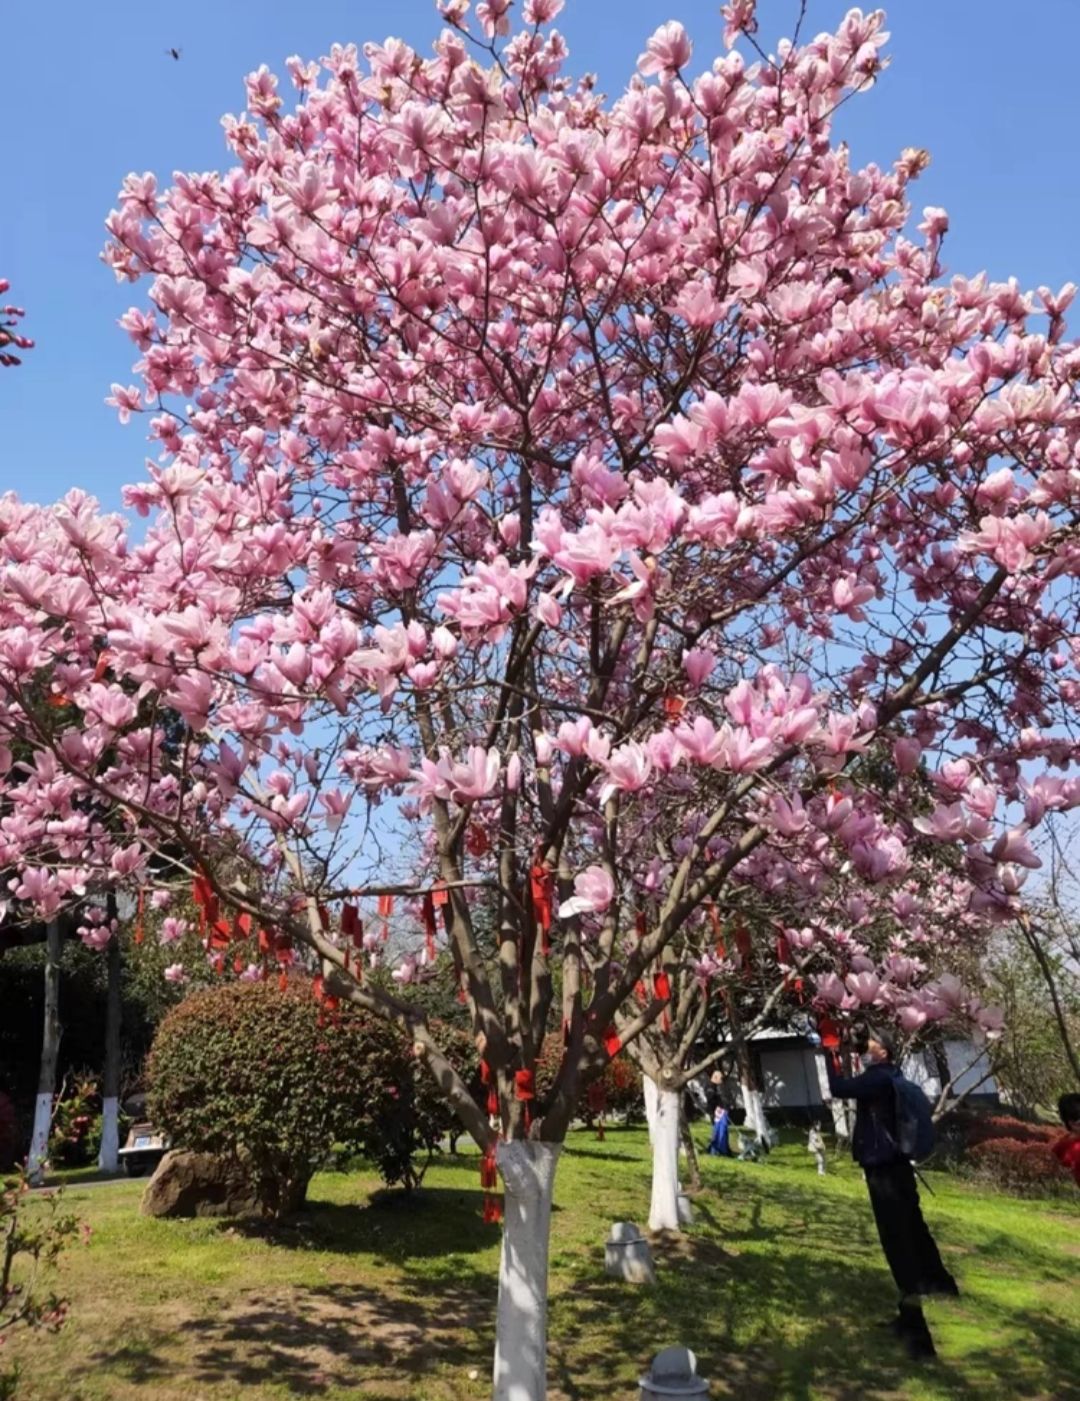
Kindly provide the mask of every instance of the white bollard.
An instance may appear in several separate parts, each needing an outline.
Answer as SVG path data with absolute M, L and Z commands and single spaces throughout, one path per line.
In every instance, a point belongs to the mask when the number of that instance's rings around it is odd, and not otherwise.
M 691 1350 L 681 1345 L 662 1350 L 654 1359 L 647 1376 L 640 1379 L 639 1401 L 662 1401 L 666 1398 L 708 1397 L 709 1393 L 709 1382 L 697 1375 L 697 1358 Z
M 633 1222 L 617 1222 L 612 1225 L 609 1239 L 605 1244 L 605 1274 L 632 1284 L 655 1284 L 654 1266 L 649 1245 Z

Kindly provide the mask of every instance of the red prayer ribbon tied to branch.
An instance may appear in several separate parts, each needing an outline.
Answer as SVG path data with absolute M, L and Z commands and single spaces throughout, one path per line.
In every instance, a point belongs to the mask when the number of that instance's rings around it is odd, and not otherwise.
M 788 972 L 785 977 L 784 986 L 793 988 L 800 1004 L 805 1001 L 803 980 L 794 970 L 794 957 L 787 937 L 782 933 L 776 937 L 776 953 L 778 964 L 786 965 L 793 970 Z
M 498 1224 L 502 1219 L 502 1203 L 500 1197 L 495 1194 L 498 1187 L 498 1173 L 495 1146 L 491 1144 L 483 1154 L 480 1165 L 481 1185 L 484 1193 L 483 1204 L 483 1219 L 486 1224 Z
M 192 890 L 193 900 L 198 911 L 200 936 L 206 935 L 208 925 L 217 923 L 219 916 L 218 900 L 208 879 L 204 874 L 200 873 L 193 879 Z
M 425 943 L 428 962 L 433 963 L 436 956 L 436 922 L 435 907 L 431 891 L 424 893 L 422 901 L 422 918 L 425 934 Z
M 524 1120 L 526 1134 L 531 1126 L 531 1103 L 535 1098 L 535 1077 L 533 1069 L 522 1069 L 515 1072 L 514 1080 L 516 1100 L 524 1104 Z
M 488 1090 L 486 1105 L 488 1116 L 496 1116 L 499 1112 L 499 1106 L 498 1095 L 492 1079 L 490 1065 L 482 1058 L 479 1065 L 481 1082 Z
M 819 1015 L 817 1021 L 818 1032 L 821 1038 L 822 1047 L 833 1052 L 838 1052 L 840 1045 L 840 1037 L 839 1030 L 835 1022 L 826 1015 Z
M 134 934 L 134 942 L 138 945 L 142 944 L 144 940 L 144 922 L 143 924 L 144 910 L 145 891 L 141 886 L 138 891 L 136 924 Z
M 715 947 L 716 955 L 719 960 L 726 960 L 726 946 L 723 936 L 723 928 L 719 913 L 713 900 L 709 899 L 706 905 L 716 941 Z
M 356 950 L 362 949 L 363 927 L 357 907 L 345 902 L 342 907 L 341 920 L 341 930 L 342 936 L 350 940 Z
M 653 989 L 655 998 L 663 1000 L 666 1004 L 670 1002 L 671 990 L 669 976 L 665 971 L 661 970 L 653 974 Z M 666 1005 L 661 1017 L 661 1026 L 664 1033 L 670 1031 L 671 1021 L 669 1012 Z
M 553 917 L 553 905 L 554 883 L 553 874 L 548 866 L 541 862 L 535 862 L 530 869 L 530 891 L 533 915 L 541 935 L 541 952 L 546 958 L 550 953 L 550 940 L 549 936 Z
M 381 935 L 383 942 L 388 942 L 390 933 L 389 926 L 389 918 L 394 908 L 394 896 L 389 894 L 383 894 L 378 897 L 377 910 L 383 921 Z

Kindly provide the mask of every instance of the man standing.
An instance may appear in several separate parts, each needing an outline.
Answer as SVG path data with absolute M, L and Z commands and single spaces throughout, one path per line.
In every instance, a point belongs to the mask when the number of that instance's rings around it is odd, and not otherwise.
M 855 1100 L 856 1108 L 851 1156 L 863 1168 L 881 1244 L 900 1295 L 898 1314 L 889 1324 L 903 1337 L 914 1357 L 934 1356 L 934 1349 L 919 1300 L 924 1295 L 958 1295 L 957 1283 L 946 1269 L 922 1213 L 914 1169 L 910 1160 L 900 1151 L 897 1129 L 897 1083 L 902 1076 L 895 1062 L 896 1048 L 892 1036 L 887 1031 L 864 1032 L 853 1044 L 862 1054 L 864 1069 L 860 1075 L 844 1077 L 835 1046 L 824 1049 L 830 1092 L 834 1098 Z

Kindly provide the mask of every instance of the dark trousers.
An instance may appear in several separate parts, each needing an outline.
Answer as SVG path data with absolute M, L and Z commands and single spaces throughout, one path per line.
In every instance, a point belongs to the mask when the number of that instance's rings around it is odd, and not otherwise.
M 937 1247 L 922 1215 L 914 1170 L 905 1158 L 892 1163 L 864 1168 L 871 1202 L 883 1251 L 901 1296 L 955 1290 L 955 1283 L 943 1264 Z

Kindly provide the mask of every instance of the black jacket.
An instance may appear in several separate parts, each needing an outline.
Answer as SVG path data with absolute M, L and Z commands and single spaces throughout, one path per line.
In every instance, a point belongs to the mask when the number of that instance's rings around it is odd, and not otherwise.
M 830 1093 L 834 1098 L 855 1100 L 856 1104 L 855 1124 L 852 1139 L 852 1157 L 863 1167 L 878 1166 L 893 1162 L 900 1157 L 896 1140 L 896 1095 L 895 1082 L 900 1076 L 899 1069 L 887 1062 L 872 1065 L 857 1076 L 845 1077 L 838 1073 L 831 1055 L 826 1054 L 826 1063 Z

